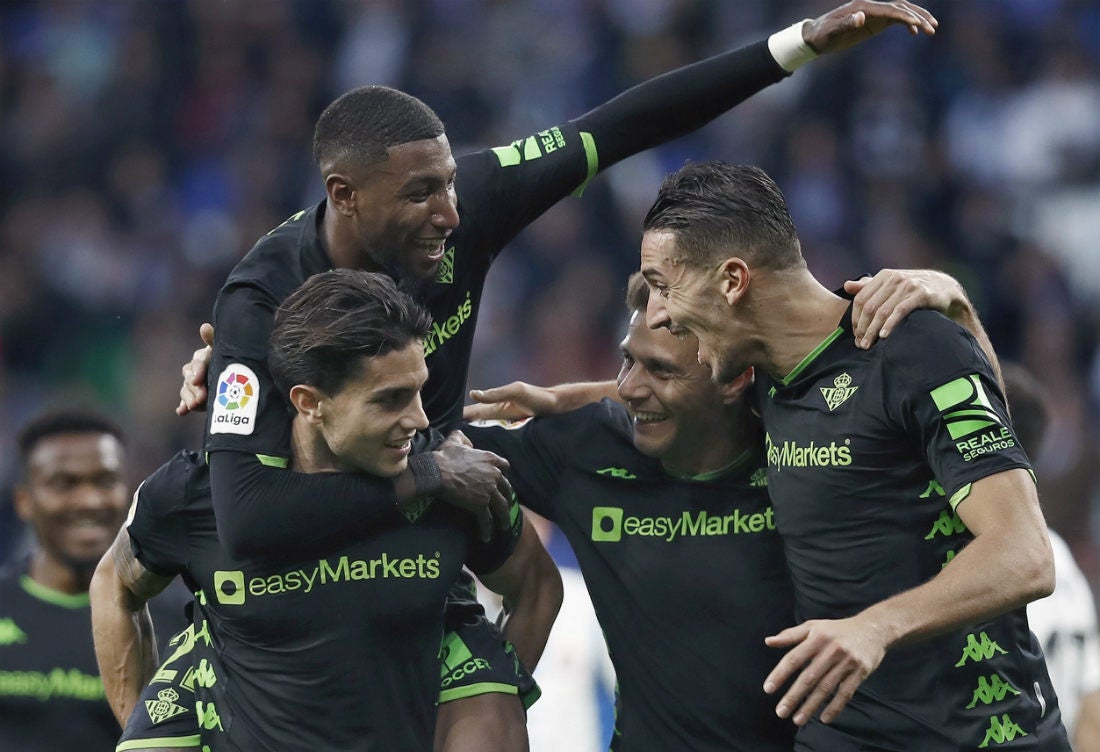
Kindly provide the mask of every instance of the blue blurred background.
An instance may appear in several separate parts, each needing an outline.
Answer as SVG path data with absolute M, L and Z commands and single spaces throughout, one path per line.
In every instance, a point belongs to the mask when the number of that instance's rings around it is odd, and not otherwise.
M 72 402 L 107 409 L 130 433 L 135 481 L 183 446 L 199 444 L 203 419 L 175 417 L 180 367 L 199 344 L 197 332 L 226 273 L 261 234 L 324 194 L 310 155 L 311 125 L 324 105 L 348 87 L 382 82 L 419 95 L 442 116 L 456 152 L 504 143 L 569 118 L 655 74 L 750 41 L 834 6 L 832 0 L 473 0 L 328 2 L 320 0 L 6 0 L 0 6 L 0 379 L 0 559 L 17 553 L 23 540 L 7 499 L 16 474 L 13 436 L 22 422 L 47 405 Z M 622 163 L 595 181 L 582 199 L 563 202 L 516 241 L 491 274 L 469 385 L 483 388 L 518 379 L 541 383 L 613 376 L 625 313 L 620 301 L 626 275 L 635 268 L 640 221 L 662 175 L 691 159 L 717 158 L 762 164 L 785 190 L 812 269 L 829 285 L 883 267 L 936 267 L 963 280 L 1002 356 L 1028 365 L 1053 396 L 1054 424 L 1035 460 L 1048 521 L 1067 539 L 1094 586 L 1100 583 L 1100 117 L 1100 2 L 1093 0 L 943 0 L 926 3 L 942 22 L 936 37 L 913 39 L 897 28 L 853 52 L 814 63 L 696 134 Z

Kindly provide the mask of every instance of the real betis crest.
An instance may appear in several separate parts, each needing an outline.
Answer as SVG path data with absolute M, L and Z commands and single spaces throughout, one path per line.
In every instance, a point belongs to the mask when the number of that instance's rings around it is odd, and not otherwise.
M 415 523 L 418 518 L 430 507 L 434 500 L 433 496 L 425 498 L 418 498 L 399 507 L 400 512 L 407 518 L 410 523 Z
M 825 387 L 821 387 L 820 390 L 830 411 L 834 410 L 846 401 L 858 390 L 859 386 L 851 386 L 852 379 L 848 373 L 842 373 L 834 379 L 832 388 Z
M 146 700 L 145 704 L 151 722 L 155 725 L 187 711 L 186 707 L 177 703 L 180 696 L 172 687 L 160 690 L 157 694 L 157 700 Z
M 452 284 L 454 272 L 454 247 L 452 246 L 446 250 L 440 262 L 439 268 L 437 273 L 436 282 L 442 284 Z

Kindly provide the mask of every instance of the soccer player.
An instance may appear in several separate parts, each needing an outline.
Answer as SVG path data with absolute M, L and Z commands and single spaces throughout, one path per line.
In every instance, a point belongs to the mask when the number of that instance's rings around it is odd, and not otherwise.
M 132 745 L 126 735 L 118 750 L 199 746 L 194 724 L 201 728 L 201 743 L 216 749 L 423 750 L 431 748 L 439 688 L 444 596 L 465 562 L 511 605 L 504 636 L 516 628 L 540 633 L 532 652 L 517 656 L 533 669 L 560 600 L 553 600 L 556 569 L 514 504 L 509 532 L 483 544 L 471 516 L 442 502 L 392 510 L 377 523 L 375 533 L 319 557 L 287 563 L 268 557 L 232 557 L 219 543 L 212 512 L 208 468 L 197 453 L 183 452 L 155 473 L 138 489 L 131 520 L 96 573 L 97 648 L 105 665 L 124 665 L 143 638 L 126 625 L 147 597 L 178 574 L 199 594 L 195 627 L 180 647 L 193 653 L 152 679 L 161 706 L 191 726 L 182 737 L 171 734 Z M 356 472 L 391 478 L 405 468 L 415 434 L 429 426 L 418 393 L 427 378 L 423 341 L 430 331 L 429 314 L 383 275 L 339 269 L 313 277 L 287 300 L 276 316 L 270 360 L 273 377 L 296 411 L 292 427 L 292 467 L 303 473 Z M 133 705 L 140 683 L 120 687 L 121 705 Z M 468 659 L 448 653 L 443 659 L 463 669 Z M 446 642 L 445 652 L 462 646 Z
M 108 418 L 88 411 L 67 409 L 41 415 L 22 428 L 18 440 L 23 477 L 13 493 L 17 513 L 35 532 L 36 544 L 27 560 L 0 572 L 0 749 L 51 752 L 70 749 L 111 750 L 119 730 L 107 702 L 97 666 L 91 638 L 88 586 L 97 562 L 110 545 L 124 519 L 129 495 L 125 475 L 125 452 L 121 430 Z M 183 623 L 182 602 L 178 599 L 157 608 L 161 623 L 177 630 Z
M 971 335 L 937 312 L 917 311 L 898 322 L 885 322 L 891 336 L 864 350 L 854 345 L 849 302 L 823 288 L 807 270 L 784 199 L 775 183 L 757 168 L 710 162 L 688 165 L 666 179 L 644 221 L 640 268 L 651 288 L 647 323 L 698 337 L 698 357 L 720 381 L 756 365 L 766 441 L 769 489 L 793 582 L 799 623 L 768 638 L 769 646 L 788 649 L 764 684 L 769 693 L 789 684 L 775 711 L 800 726 L 796 750 L 914 749 L 949 750 L 982 748 L 1011 742 L 1013 749 L 1069 750 L 1066 735 L 1039 648 L 1027 627 L 1024 605 L 1053 588 L 1051 552 L 1028 461 L 1014 436 L 994 370 Z
M 452 444 L 414 455 L 407 470 L 391 480 L 350 473 L 307 475 L 283 470 L 289 455 L 289 420 L 264 364 L 272 312 L 308 275 L 336 267 L 364 268 L 389 273 L 426 305 L 436 322 L 426 344 L 430 375 L 422 398 L 433 427 L 445 432 L 454 428 L 461 417 L 473 332 L 489 265 L 510 239 L 560 199 L 580 192 L 596 173 L 633 154 L 696 129 L 816 56 L 851 46 L 896 23 L 916 33 L 934 33 L 936 21 L 925 10 L 904 0 L 886 3 L 855 0 L 814 20 L 798 23 L 755 44 L 680 69 L 640 85 L 577 118 L 506 145 L 453 158 L 441 121 L 416 98 L 382 87 L 368 87 L 343 94 L 322 113 L 315 130 L 314 152 L 327 192 L 322 203 L 298 213 L 261 240 L 231 274 L 215 301 L 217 336 L 210 373 L 213 388 L 205 449 L 209 453 L 213 503 L 224 544 L 233 556 L 265 554 L 291 559 L 342 545 L 369 533 L 394 505 L 415 505 L 417 497 L 435 496 L 476 513 L 488 534 L 491 507 L 502 521 L 510 492 L 494 457 Z M 478 704 L 490 712 L 462 711 L 449 702 L 441 714 L 442 734 L 462 716 L 462 728 L 476 730 L 469 747 L 484 751 L 491 740 L 511 739 L 523 722 L 520 704 L 491 697 L 502 681 L 473 672 L 465 678 L 473 685 L 458 705 Z M 186 366 L 180 413 L 205 400 L 205 368 L 198 362 Z M 475 697 L 478 684 L 489 694 Z M 478 731 L 473 718 L 488 726 Z

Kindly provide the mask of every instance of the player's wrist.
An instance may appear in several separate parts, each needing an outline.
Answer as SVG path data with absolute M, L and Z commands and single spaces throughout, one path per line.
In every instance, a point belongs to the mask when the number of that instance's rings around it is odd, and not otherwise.
M 411 473 L 414 483 L 416 497 L 428 497 L 438 495 L 443 489 L 443 483 L 442 474 L 436 460 L 433 452 L 424 452 L 409 456 L 408 468 Z
M 786 71 L 792 73 L 803 65 L 817 58 L 819 54 L 806 42 L 803 33 L 803 26 L 813 19 L 805 19 L 771 35 L 768 40 L 768 48 L 776 62 Z

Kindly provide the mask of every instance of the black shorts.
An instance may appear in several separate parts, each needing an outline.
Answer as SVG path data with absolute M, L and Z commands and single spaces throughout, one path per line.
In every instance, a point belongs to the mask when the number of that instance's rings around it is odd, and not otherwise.
M 195 629 L 193 624 L 173 637 L 168 644 L 168 655 L 143 691 L 128 720 L 116 748 L 116 752 L 159 748 L 188 749 L 200 749 L 200 736 L 195 714 L 194 691 L 196 676 L 193 666 L 193 651 L 195 644 Z
M 445 630 L 440 650 L 441 680 L 439 699 L 440 704 L 468 697 L 492 693 L 516 694 L 526 710 L 540 697 L 541 691 L 531 674 L 521 664 L 511 643 L 505 640 L 498 627 L 486 617 L 484 610 L 478 602 L 454 598 L 456 592 L 452 590 L 445 617 Z

